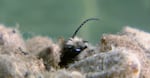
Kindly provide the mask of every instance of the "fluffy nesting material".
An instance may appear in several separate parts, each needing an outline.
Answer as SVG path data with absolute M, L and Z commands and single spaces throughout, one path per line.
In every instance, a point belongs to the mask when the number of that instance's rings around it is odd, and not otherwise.
M 10 55 L 12 56 L 4 54 L 2 55 L 0 55 L 0 78 L 32 78 L 37 77 L 35 78 L 40 77 L 42 77 L 42 75 L 40 74 L 44 68 L 41 68 L 42 62 L 38 61 L 38 60 L 36 61 L 30 58 L 29 60 L 24 60 L 23 58 L 19 57 L 16 58 L 16 56 Z M 32 76 L 34 77 L 31 77 Z
M 100 51 L 102 51 L 106 52 L 112 50 L 114 48 L 122 48 L 122 47 L 126 48 L 130 50 L 134 50 L 131 52 L 135 54 L 133 55 L 136 55 L 140 62 L 142 66 L 141 69 L 142 69 L 141 76 L 142 77 L 143 77 L 147 78 L 150 73 L 150 67 L 149 69 L 150 63 L 150 61 L 148 57 L 147 57 L 149 54 L 146 48 L 145 49 L 143 45 L 142 47 L 142 43 L 139 42 L 144 41 L 144 40 L 139 41 L 141 36 L 142 39 L 142 35 L 143 37 L 144 38 L 146 34 L 148 38 L 150 35 L 148 37 L 148 33 L 141 32 L 138 30 L 127 27 L 126 27 L 123 32 L 122 32 L 119 34 L 114 35 L 112 34 L 103 35 L 102 39 L 101 37 Z M 137 35 L 137 37 L 132 34 L 133 33 L 135 32 Z M 138 35 L 139 33 L 139 36 Z M 141 35 L 140 34 L 143 34 Z
M 30 53 L 34 55 L 38 55 L 39 53 L 40 52 L 45 49 L 45 48 L 50 47 L 53 45 L 53 42 L 50 38 L 46 37 L 38 36 L 36 36 L 32 38 L 27 40 L 26 43 L 28 49 Z
M 52 72 L 48 72 L 44 73 L 44 78 L 85 78 L 85 75 L 77 71 L 70 71 L 63 69 L 60 70 Z
M 150 49 L 150 45 L 149 47 L 150 41 L 150 33 L 137 29 L 129 27 L 125 27 L 122 32 L 125 36 L 126 35 L 131 38 L 135 40 L 141 44 L 141 46 L 142 46 L 146 49 L 148 49 L 146 50 Z
M 150 38 L 150 34 L 146 32 L 136 29 L 129 27 L 125 27 L 121 33 L 117 34 L 111 34 L 103 35 L 101 39 L 101 42 L 99 46 L 94 46 L 87 44 L 87 42 L 78 37 L 70 38 L 68 41 L 62 40 L 61 44 L 57 44 L 53 42 L 50 38 L 46 37 L 39 36 L 31 38 L 32 39 L 27 40 L 26 45 L 19 32 L 17 29 L 13 28 L 4 27 L 3 25 L 0 25 L 0 78 L 149 78 L 150 70 L 150 56 L 149 58 L 150 53 L 149 48 Z M 61 63 L 68 66 L 64 69 L 60 69 L 54 70 L 52 72 L 51 68 L 59 68 L 60 63 Z M 75 51 L 79 52 L 77 55 L 73 53 L 69 53 Z M 70 55 L 65 55 L 66 51 Z M 72 46 L 71 50 L 67 48 L 71 47 L 69 46 Z M 46 71 L 45 68 L 49 70 L 51 71 Z M 72 61 L 74 62 L 69 62 Z
M 59 67 L 58 64 L 60 61 L 60 49 L 58 45 L 54 43 L 53 42 L 50 38 L 47 37 L 37 36 L 35 37 L 34 37 L 28 40 L 26 44 L 27 44 L 27 47 L 33 56 L 34 55 L 38 57 L 36 58 L 43 59 L 44 63 L 45 66 L 48 71 L 49 69 L 50 71 L 51 67 L 57 68 Z
M 92 56 L 75 63 L 75 64 L 70 65 L 69 69 L 75 69 L 84 73 L 86 73 L 87 78 L 102 78 L 100 77 L 105 78 L 139 78 L 141 70 L 141 66 L 139 61 L 137 57 L 129 50 L 125 49 L 116 49 L 114 50 L 109 52 L 96 54 Z
M 95 54 L 99 53 L 99 49 L 98 46 L 94 46 L 90 44 L 89 44 L 86 49 L 81 52 L 77 57 L 78 62 L 80 60 L 82 60 L 86 58 Z
M 146 54 L 150 59 L 150 50 L 149 52 L 150 46 L 149 47 L 150 41 L 150 33 L 134 28 L 130 27 L 125 27 L 122 32 L 123 35 L 127 35 L 127 36 L 135 41 L 137 41 L 139 46 L 145 50 L 145 53 L 148 53 Z
M 40 77 L 40 74 L 43 70 L 44 71 L 45 68 L 42 61 L 38 59 L 33 56 L 33 57 L 29 55 L 28 55 L 26 46 L 24 41 L 22 37 L 17 29 L 13 28 L 4 27 L 3 25 L 0 25 L 0 78 L 31 78 L 31 77 L 28 77 L 32 75 L 36 77 Z M 32 78 L 33 78 L 35 77 L 32 77 Z
M 27 72 L 28 72 L 26 65 L 22 62 L 24 61 L 21 61 L 21 60 L 11 56 L 5 55 L 0 55 L 0 78 L 24 78 L 24 77 L 26 73 Z
M 113 49 L 111 48 L 120 47 L 127 47 L 125 48 L 136 50 L 141 51 L 141 47 L 137 45 L 139 44 L 137 42 L 132 40 L 132 39 L 125 35 L 121 35 L 109 34 L 104 34 L 101 39 L 100 47 L 100 51 L 103 52 L 109 51 Z
M 27 52 L 27 51 L 24 40 L 23 39 L 19 32 L 16 28 L 8 28 L 2 25 L 0 25 L 0 50 L 1 54 L 5 53 L 3 54 L 9 54 L 14 53 L 12 54 L 16 53 L 14 54 L 23 53 Z

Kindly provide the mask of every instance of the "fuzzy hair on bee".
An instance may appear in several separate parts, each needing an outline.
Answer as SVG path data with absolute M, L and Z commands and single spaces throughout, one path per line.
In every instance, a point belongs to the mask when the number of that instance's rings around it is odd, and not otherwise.
M 74 62 L 77 58 L 76 57 L 83 51 L 87 48 L 88 48 L 88 41 L 86 41 L 80 38 L 76 37 L 76 35 L 79 30 L 83 25 L 89 21 L 94 20 L 100 20 L 97 18 L 90 18 L 86 20 L 81 23 L 81 24 L 76 30 L 71 37 L 71 39 L 70 37 L 67 41 L 63 40 L 62 41 L 61 49 L 60 64 L 59 62 L 60 67 L 67 67 L 68 64 Z

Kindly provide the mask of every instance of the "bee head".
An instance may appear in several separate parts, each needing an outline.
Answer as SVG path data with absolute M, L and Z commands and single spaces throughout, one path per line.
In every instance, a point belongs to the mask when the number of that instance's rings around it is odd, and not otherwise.
M 68 40 L 64 46 L 64 50 L 65 49 L 71 50 L 69 51 L 74 53 L 77 54 L 78 54 L 83 51 L 83 50 L 87 48 L 87 43 L 88 41 L 83 40 L 77 37 L 76 36 L 77 33 L 82 26 L 89 21 L 94 20 L 100 20 L 97 18 L 90 18 L 82 22 L 73 34 L 71 38 Z
M 74 38 L 70 38 L 65 44 L 64 46 L 64 50 L 68 50 L 66 51 L 70 52 L 75 55 L 75 56 L 81 52 L 85 49 L 87 48 L 88 44 L 88 42 L 81 39 L 82 38 L 75 37 Z
M 58 64 L 62 67 L 66 67 L 68 63 L 69 63 L 73 62 L 76 58 L 77 55 L 81 53 L 81 52 L 87 48 L 88 48 L 88 44 L 87 41 L 83 40 L 80 38 L 76 37 L 76 35 L 80 28 L 87 22 L 91 20 L 99 20 L 96 18 L 92 18 L 88 19 L 82 22 L 81 24 L 76 30 L 73 34 L 71 38 L 70 38 L 66 41 L 63 42 L 62 49 L 61 58 L 61 62 Z

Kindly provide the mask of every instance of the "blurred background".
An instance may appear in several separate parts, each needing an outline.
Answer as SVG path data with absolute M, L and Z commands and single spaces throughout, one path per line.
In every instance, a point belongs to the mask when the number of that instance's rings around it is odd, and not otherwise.
M 19 25 L 19 28 L 25 38 L 28 38 L 35 35 L 41 35 L 48 36 L 53 39 L 55 40 L 59 38 L 59 37 L 63 37 L 67 39 L 71 36 L 78 26 L 85 20 L 89 18 L 95 17 L 101 19 L 98 21 L 91 21 L 85 24 L 85 26 L 81 28 L 81 29 L 77 35 L 78 36 L 94 44 L 98 43 L 102 34 L 105 33 L 116 33 L 120 31 L 123 27 L 127 25 L 129 26 L 138 28 L 144 30 L 148 32 L 150 31 L 150 0 L 0 0 L 0 23 L 5 25 L 7 26 L 11 26 L 15 27 L 15 26 Z

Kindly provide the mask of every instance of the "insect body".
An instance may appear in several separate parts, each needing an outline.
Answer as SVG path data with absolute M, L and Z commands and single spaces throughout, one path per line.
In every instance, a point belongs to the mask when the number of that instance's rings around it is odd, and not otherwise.
M 87 22 L 91 20 L 99 20 L 96 18 L 91 18 L 86 20 L 82 22 L 84 23 L 81 23 L 81 24 L 77 29 L 69 40 L 63 42 L 61 53 L 62 53 L 60 57 L 60 61 L 61 60 L 59 64 L 61 68 L 62 67 L 67 67 L 67 64 L 73 62 L 75 59 L 76 61 L 76 56 L 79 54 L 88 47 L 88 45 L 87 41 L 83 40 L 80 38 L 76 37 L 76 35 L 80 28 Z

